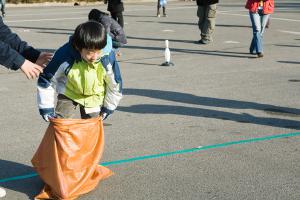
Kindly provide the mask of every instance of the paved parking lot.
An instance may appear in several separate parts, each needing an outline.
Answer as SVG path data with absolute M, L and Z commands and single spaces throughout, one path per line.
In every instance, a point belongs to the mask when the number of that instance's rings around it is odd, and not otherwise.
M 89 200 L 120 199 L 139 200 L 144 199 L 197 200 L 202 199 L 233 200 L 296 200 L 300 199 L 300 158 L 299 154 L 300 128 L 300 4 L 297 0 L 276 0 L 277 7 L 264 37 L 265 58 L 259 59 L 249 53 L 249 46 L 252 35 L 249 16 L 242 0 L 226 0 L 219 4 L 216 29 L 213 44 L 205 46 L 194 43 L 199 39 L 195 2 L 172 1 L 168 4 L 167 11 L 168 17 L 156 18 L 156 3 L 138 3 L 125 5 L 125 31 L 128 37 L 128 45 L 121 49 L 122 55 L 119 59 L 124 83 L 124 97 L 117 111 L 105 123 L 106 146 L 101 162 L 115 172 L 114 176 L 100 183 L 96 190 L 79 198 Z M 21 72 L 11 72 L 2 67 L 0 71 L 0 186 L 6 188 L 7 196 L 2 199 L 15 200 L 33 199 L 43 185 L 32 169 L 30 161 L 48 125 L 39 116 L 36 104 L 36 81 L 28 81 Z M 26 41 L 40 49 L 54 52 L 57 48 L 67 41 L 76 26 L 87 19 L 88 12 L 96 6 L 8 7 L 5 22 Z M 160 66 L 164 61 L 164 40 L 169 39 L 172 58 L 173 67 Z M 96 5 L 98 9 L 105 10 L 105 5 Z

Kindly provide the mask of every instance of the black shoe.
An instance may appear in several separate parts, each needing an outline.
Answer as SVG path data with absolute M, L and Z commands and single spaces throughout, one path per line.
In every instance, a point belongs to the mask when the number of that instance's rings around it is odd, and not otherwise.
M 257 53 L 258 58 L 260 58 L 264 57 L 263 53 Z
M 205 45 L 210 43 L 210 41 L 208 40 L 204 40 L 202 39 L 197 42 L 200 44 L 205 44 Z

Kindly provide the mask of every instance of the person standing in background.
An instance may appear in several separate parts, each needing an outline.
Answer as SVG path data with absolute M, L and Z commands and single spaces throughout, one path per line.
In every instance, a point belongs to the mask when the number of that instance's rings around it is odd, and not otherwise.
M 197 0 L 197 4 L 198 8 L 197 13 L 198 19 L 199 17 L 198 25 L 200 32 L 201 38 L 198 42 L 198 43 L 203 44 L 208 44 L 212 42 L 212 35 L 214 31 L 215 27 L 215 23 L 217 10 L 217 2 L 218 4 L 219 0 Z
M 121 0 L 104 0 L 104 4 L 108 4 L 107 10 L 111 13 L 112 18 L 116 20 L 120 25 L 123 29 L 124 27 L 124 21 L 122 12 L 124 11 L 123 1 Z
M 163 10 L 163 16 L 166 17 L 167 17 L 166 10 L 167 0 L 158 0 L 157 5 L 157 17 L 160 17 L 160 10 L 161 6 Z
M 252 54 L 257 54 L 258 57 L 263 57 L 263 34 L 269 18 L 270 16 L 274 11 L 274 0 L 247 0 L 247 2 L 245 6 L 245 8 L 249 10 L 250 19 L 252 24 L 253 35 L 249 51 L 251 55 Z

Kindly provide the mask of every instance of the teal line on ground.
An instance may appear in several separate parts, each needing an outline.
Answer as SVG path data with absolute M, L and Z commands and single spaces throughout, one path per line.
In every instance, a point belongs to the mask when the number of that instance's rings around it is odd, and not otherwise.
M 286 138 L 291 137 L 300 136 L 300 132 L 296 132 L 292 133 L 282 134 L 277 135 L 265 136 L 267 137 L 253 138 L 244 140 L 240 140 L 229 142 L 222 143 L 193 148 L 175 151 L 149 155 L 135 157 L 127 159 L 113 161 L 101 163 L 102 166 L 118 165 L 119 164 L 128 163 L 138 161 L 155 158 L 164 157 L 168 156 L 181 154 L 188 153 L 205 150 L 210 149 L 214 149 L 221 148 L 234 145 L 252 143 L 256 142 L 269 140 L 282 138 Z M 37 173 L 33 173 L 31 174 L 23 175 L 19 176 L 11 177 L 3 179 L 0 179 L 0 183 L 2 183 L 12 181 L 25 179 L 37 176 L 39 175 Z

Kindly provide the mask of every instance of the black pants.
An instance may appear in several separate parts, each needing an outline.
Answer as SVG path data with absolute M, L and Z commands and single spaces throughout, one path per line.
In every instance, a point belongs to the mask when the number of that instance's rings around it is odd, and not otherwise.
M 124 23 L 123 16 L 122 12 L 111 12 L 111 14 L 112 18 L 116 20 L 122 28 L 124 27 Z

